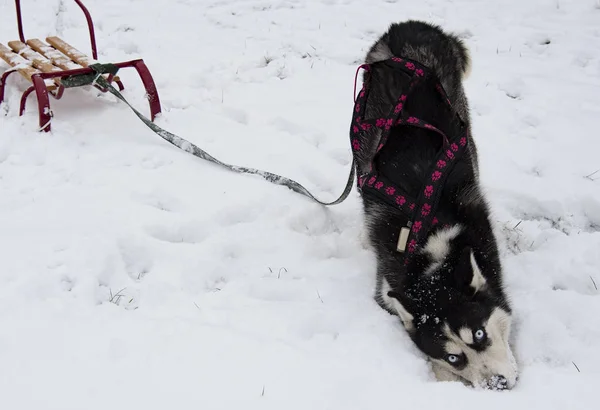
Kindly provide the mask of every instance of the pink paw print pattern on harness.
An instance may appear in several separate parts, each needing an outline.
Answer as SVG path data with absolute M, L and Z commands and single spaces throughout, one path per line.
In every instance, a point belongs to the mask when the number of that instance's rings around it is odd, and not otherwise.
M 420 221 L 416 221 L 413 225 L 412 230 L 414 233 L 418 233 L 421 230 L 422 226 L 422 222 Z
M 428 185 L 424 190 L 424 196 L 427 198 L 431 198 L 432 194 L 433 196 L 434 189 L 432 185 Z
M 352 148 L 356 151 L 360 150 L 360 143 L 357 139 L 353 139 L 355 140 L 352 140 Z
M 385 191 L 386 193 L 386 194 L 390 195 L 394 195 L 395 191 L 395 188 L 393 187 L 387 187 Z
M 416 249 L 416 244 L 417 246 L 416 239 L 415 241 L 414 239 L 410 241 L 408 247 L 408 251 L 409 253 L 413 253 Z
M 436 171 L 433 172 L 432 177 L 431 176 L 432 181 L 436 181 L 440 179 L 442 175 L 442 173 L 441 172 L 436 170 Z
M 422 207 L 421 211 L 421 215 L 424 216 L 428 216 L 431 211 L 431 205 L 427 203 L 425 203 Z
M 375 188 L 379 190 L 380 189 L 382 188 L 384 184 L 382 184 L 384 183 L 380 181 L 375 184 Z
M 415 70 L 415 65 L 411 62 L 407 62 L 404 66 L 410 70 Z
M 401 206 L 405 204 L 406 202 L 406 201 L 405 197 L 401 195 L 397 195 L 395 198 L 396 203 Z

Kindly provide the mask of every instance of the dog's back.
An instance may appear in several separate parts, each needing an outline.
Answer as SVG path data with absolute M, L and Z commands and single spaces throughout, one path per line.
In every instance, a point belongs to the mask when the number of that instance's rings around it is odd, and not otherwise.
M 457 37 L 443 32 L 439 27 L 417 21 L 408 21 L 401 23 L 393 23 L 386 33 L 373 45 L 366 55 L 365 62 L 370 64 L 401 56 L 419 62 L 432 70 L 438 78 L 456 110 L 468 127 L 470 127 L 469 108 L 461 81 L 469 75 L 471 64 L 468 50 Z M 394 71 L 384 66 L 372 66 L 371 70 L 362 79 L 369 82 L 370 89 L 365 116 L 367 118 L 385 117 L 390 109 L 395 103 L 403 85 Z M 398 149 L 411 158 L 413 164 L 419 164 L 423 167 L 414 170 L 415 175 L 408 175 L 404 180 L 422 180 L 424 170 L 427 166 L 427 160 L 433 158 L 438 140 L 429 133 L 419 129 L 403 129 L 403 138 L 390 138 L 390 142 L 402 144 Z M 440 120 L 448 119 L 445 106 L 434 103 L 421 93 L 417 91 L 411 103 L 420 107 L 413 107 L 413 114 Z M 363 141 L 365 148 L 359 157 L 358 166 L 359 174 L 372 162 L 380 137 L 380 130 L 374 130 Z M 477 174 L 477 157 L 473 143 L 469 151 Z M 427 89 L 428 83 L 421 86 Z
M 433 70 L 438 77 L 460 115 L 468 122 L 468 105 L 463 91 L 462 82 L 469 74 L 472 67 L 468 50 L 456 36 L 444 32 L 437 26 L 417 21 L 408 21 L 401 23 L 393 23 L 388 30 L 371 48 L 367 54 L 365 62 L 369 64 L 380 61 L 386 60 L 394 56 L 400 56 L 417 61 Z M 392 85 L 390 82 L 385 85 Z

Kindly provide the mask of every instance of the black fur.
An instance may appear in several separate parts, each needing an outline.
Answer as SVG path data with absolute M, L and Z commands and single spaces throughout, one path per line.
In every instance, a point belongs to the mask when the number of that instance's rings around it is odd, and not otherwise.
M 386 296 L 395 297 L 414 318 L 413 326 L 407 328 L 415 344 L 431 358 L 444 358 L 442 326 L 446 322 L 454 331 L 465 325 L 475 328 L 485 322 L 494 308 L 499 307 L 510 313 L 510 308 L 502 284 L 502 268 L 488 208 L 479 185 L 477 154 L 470 130 L 469 108 L 461 82 L 470 64 L 467 50 L 459 39 L 436 26 L 416 21 L 410 21 L 393 25 L 368 51 L 365 62 L 372 63 L 388 59 L 393 56 L 416 60 L 435 72 L 456 110 L 469 129 L 469 148 L 449 174 L 436 214 L 451 225 L 460 225 L 462 229 L 458 236 L 449 242 L 449 254 L 436 269 L 426 275 L 424 271 L 431 268 L 433 262 L 428 254 L 418 254 L 407 267 L 403 262 L 403 255 L 396 250 L 399 231 L 410 221 L 399 210 L 366 193 L 362 194 L 366 223 L 370 242 L 377 256 L 377 278 L 376 301 L 392 314 L 398 313 L 385 301 Z M 414 197 L 417 197 L 441 144 L 440 137 L 430 131 L 412 127 L 398 127 L 393 129 L 386 145 L 373 165 Z M 400 95 L 403 82 L 398 72 L 377 64 L 364 74 L 363 80 L 370 90 L 366 104 L 365 119 L 385 117 Z M 431 85 L 424 84 L 409 96 L 406 106 L 410 113 L 444 130 L 456 129 L 456 116 L 424 90 L 431 89 Z M 374 127 L 363 135 L 360 147 L 368 147 L 360 152 L 357 163 L 359 176 L 369 169 L 382 132 Z M 487 285 L 477 293 L 469 285 L 474 275 L 470 260 L 471 250 Z M 391 288 L 389 295 L 382 295 L 384 278 Z M 429 235 L 434 234 L 442 228 L 436 226 Z

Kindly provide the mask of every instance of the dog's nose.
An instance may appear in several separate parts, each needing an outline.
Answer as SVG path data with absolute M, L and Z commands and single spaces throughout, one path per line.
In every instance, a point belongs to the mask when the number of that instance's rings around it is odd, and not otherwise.
M 503 390 L 508 389 L 508 381 L 506 377 L 501 375 L 494 375 L 489 379 L 488 383 L 490 388 L 496 390 Z

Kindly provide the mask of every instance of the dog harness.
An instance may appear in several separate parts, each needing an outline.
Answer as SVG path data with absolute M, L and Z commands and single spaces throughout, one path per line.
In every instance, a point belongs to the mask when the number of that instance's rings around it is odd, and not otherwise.
M 440 222 L 436 216 L 436 211 L 445 182 L 448 175 L 466 150 L 468 143 L 468 128 L 452 105 L 437 76 L 429 69 L 416 61 L 397 57 L 371 64 L 362 64 L 356 71 L 354 96 L 356 96 L 356 79 L 361 68 L 371 72 L 371 65 L 384 64 L 396 70 L 401 70 L 410 77 L 408 85 L 401 90 L 400 95 L 386 117 L 365 120 L 366 103 L 369 92 L 368 80 L 364 83 L 355 103 L 350 132 L 350 139 L 355 163 L 361 150 L 361 135 L 374 127 L 381 129 L 381 138 L 374 157 L 366 170 L 357 177 L 357 189 L 371 195 L 400 210 L 408 220 L 407 226 L 401 228 L 396 249 L 401 253 L 406 253 L 405 264 L 408 264 L 410 257 L 424 242 L 432 228 Z M 394 183 L 376 167 L 377 158 L 384 149 L 393 128 L 408 126 L 417 127 L 437 133 L 443 141 L 442 146 L 430 169 L 417 197 L 413 197 Z M 411 114 L 405 107 L 417 85 L 430 78 L 434 79 L 436 93 L 458 118 L 460 124 L 455 135 L 447 135 L 435 126 Z

